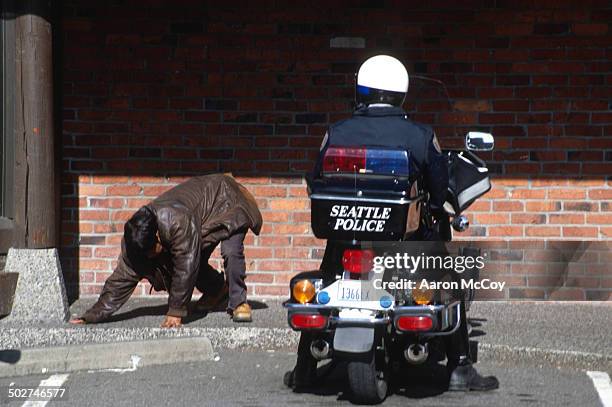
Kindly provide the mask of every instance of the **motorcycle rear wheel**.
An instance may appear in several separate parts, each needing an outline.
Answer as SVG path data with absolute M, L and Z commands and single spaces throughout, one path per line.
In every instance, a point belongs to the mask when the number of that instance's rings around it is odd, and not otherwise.
M 372 351 L 366 359 L 353 361 L 348 362 L 348 380 L 351 392 L 351 401 L 356 404 L 367 404 L 369 405 L 382 403 L 386 397 L 388 390 L 388 370 L 383 366 L 378 367 L 376 362 L 376 352 Z M 385 365 L 381 362 L 380 364 Z

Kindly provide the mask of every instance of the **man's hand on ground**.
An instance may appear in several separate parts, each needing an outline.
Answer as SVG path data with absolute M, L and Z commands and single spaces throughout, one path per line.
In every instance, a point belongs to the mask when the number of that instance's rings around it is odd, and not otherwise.
M 163 328 L 177 328 L 182 326 L 182 318 L 180 317 L 176 317 L 167 315 L 164 321 L 161 326 Z
M 69 322 L 71 324 L 86 324 L 86 321 L 84 319 L 80 318 L 70 319 Z

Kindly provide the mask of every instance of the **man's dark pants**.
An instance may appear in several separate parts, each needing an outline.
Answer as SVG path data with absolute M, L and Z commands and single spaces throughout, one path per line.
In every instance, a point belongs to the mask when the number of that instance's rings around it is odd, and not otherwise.
M 224 268 L 229 288 L 229 300 L 228 309 L 233 310 L 239 305 L 246 302 L 247 290 L 245 282 L 246 272 L 246 266 L 244 252 L 244 245 L 245 231 L 239 231 L 221 242 L 221 255 L 224 261 Z M 214 249 L 218 245 L 214 245 L 201 252 L 200 266 L 196 286 L 200 291 L 207 295 L 214 295 L 222 289 L 224 284 L 224 276 L 207 263 Z

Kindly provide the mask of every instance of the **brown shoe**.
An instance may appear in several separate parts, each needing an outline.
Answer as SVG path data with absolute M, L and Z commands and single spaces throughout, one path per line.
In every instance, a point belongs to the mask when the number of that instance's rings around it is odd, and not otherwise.
M 232 320 L 235 322 L 252 322 L 252 313 L 251 308 L 247 302 L 241 304 L 234 309 L 232 313 Z
M 224 285 L 220 292 L 215 295 L 208 295 L 204 294 L 196 303 L 194 307 L 194 311 L 199 312 L 203 312 L 222 311 L 226 309 L 229 297 L 229 289 L 227 284 Z

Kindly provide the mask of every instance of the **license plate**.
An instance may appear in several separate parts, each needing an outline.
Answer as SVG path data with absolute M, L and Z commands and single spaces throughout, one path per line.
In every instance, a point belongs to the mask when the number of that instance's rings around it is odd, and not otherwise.
M 339 301 L 369 301 L 369 291 L 363 291 L 360 283 L 354 284 L 339 282 L 338 286 L 337 297 Z

